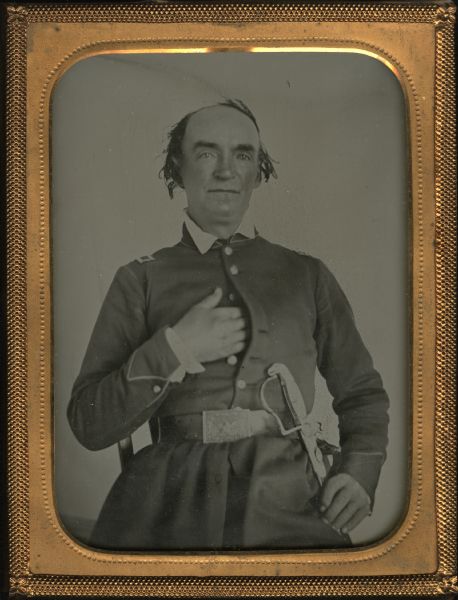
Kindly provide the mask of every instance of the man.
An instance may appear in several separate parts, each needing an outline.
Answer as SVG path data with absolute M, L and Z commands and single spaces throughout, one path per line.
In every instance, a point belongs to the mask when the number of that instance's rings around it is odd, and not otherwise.
M 263 145 L 255 117 L 242 102 L 229 100 L 186 115 L 171 132 L 163 174 L 171 197 L 176 186 L 184 188 L 188 203 L 182 239 L 178 244 L 132 262 L 118 270 L 104 302 L 74 387 L 68 413 L 73 432 L 86 447 L 95 450 L 114 444 L 149 420 L 154 443 L 134 455 L 113 486 L 97 521 L 91 544 L 101 548 L 132 549 L 283 548 L 338 547 L 350 545 L 349 532 L 370 513 L 387 442 L 387 396 L 355 326 L 351 308 L 333 276 L 319 260 L 267 242 L 244 219 L 254 189 L 276 172 Z M 300 410 L 311 412 L 314 399 L 314 376 L 317 365 L 327 382 L 339 421 L 341 453 L 326 474 L 311 423 L 292 419 L 287 395 L 300 393 Z M 288 374 L 290 389 L 280 377 L 272 376 L 272 364 Z

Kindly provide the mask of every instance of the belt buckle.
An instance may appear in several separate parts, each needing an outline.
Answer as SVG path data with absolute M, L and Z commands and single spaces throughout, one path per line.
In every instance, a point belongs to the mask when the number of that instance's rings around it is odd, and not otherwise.
M 219 443 L 232 442 L 247 438 L 252 435 L 249 417 L 250 409 L 235 408 L 237 409 L 213 410 L 203 411 L 202 420 L 203 429 L 202 434 L 203 443 Z

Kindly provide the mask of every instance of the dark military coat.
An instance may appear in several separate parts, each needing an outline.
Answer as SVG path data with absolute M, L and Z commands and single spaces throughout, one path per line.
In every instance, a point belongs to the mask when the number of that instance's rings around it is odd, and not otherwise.
M 205 410 L 236 408 L 262 409 L 259 392 L 269 366 L 276 361 L 287 365 L 299 386 L 309 412 L 314 404 L 314 380 L 316 367 L 325 377 L 339 421 L 341 458 L 333 470 L 351 474 L 373 498 L 387 443 L 388 401 L 379 376 L 355 326 L 350 304 L 331 273 L 321 261 L 269 242 L 257 235 L 253 240 L 236 235 L 228 242 L 217 241 L 208 252 L 201 256 L 186 228 L 179 244 L 156 252 L 150 260 L 134 261 L 118 270 L 100 311 L 67 411 L 73 432 L 84 446 L 94 451 L 114 444 L 154 417 L 198 414 Z M 320 521 L 317 510 L 318 484 L 298 438 L 263 435 L 230 443 L 212 444 L 186 440 L 165 441 L 148 446 L 137 453 L 115 483 L 105 503 L 95 529 L 92 543 L 99 547 L 125 549 L 198 548 L 219 548 L 227 545 L 232 526 L 238 533 L 236 545 L 256 548 L 333 547 L 347 544 L 349 540 Z M 224 291 L 221 306 L 240 306 L 249 320 L 249 343 L 235 365 L 224 359 L 205 364 L 205 372 L 187 376 L 178 384 L 168 379 L 180 364 L 165 338 L 165 330 L 218 286 Z M 273 382 L 265 389 L 270 406 L 281 413 L 285 408 L 280 386 Z

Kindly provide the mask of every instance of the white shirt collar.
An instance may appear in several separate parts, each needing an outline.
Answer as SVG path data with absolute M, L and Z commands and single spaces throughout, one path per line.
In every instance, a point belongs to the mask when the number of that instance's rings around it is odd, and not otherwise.
M 190 217 L 186 209 L 184 209 L 184 222 L 193 241 L 201 254 L 205 254 L 212 246 L 218 238 L 214 235 L 203 231 Z M 251 239 L 255 237 L 256 233 L 252 218 L 248 210 L 239 226 L 233 235 L 237 233 Z

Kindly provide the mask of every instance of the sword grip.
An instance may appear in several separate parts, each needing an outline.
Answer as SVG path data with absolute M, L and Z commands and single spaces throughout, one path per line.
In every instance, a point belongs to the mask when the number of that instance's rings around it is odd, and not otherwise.
M 298 430 L 301 441 L 308 456 L 314 472 L 321 487 L 327 474 L 321 451 L 317 444 L 316 435 L 308 418 L 307 409 L 301 391 L 288 367 L 281 363 L 273 363 L 267 371 L 270 378 L 277 377 L 280 383 L 283 395 L 294 423 Z

